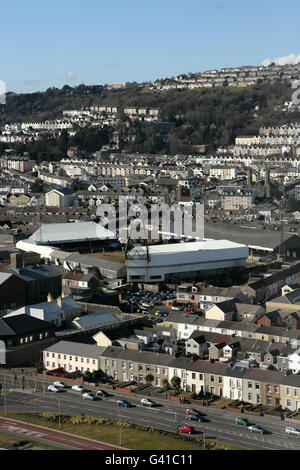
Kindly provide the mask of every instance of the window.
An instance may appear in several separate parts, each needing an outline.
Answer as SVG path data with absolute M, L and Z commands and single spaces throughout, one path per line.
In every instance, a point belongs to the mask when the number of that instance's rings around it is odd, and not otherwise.
M 30 336 L 29 339 L 29 341 L 33 341 L 33 336 Z
M 221 383 L 222 383 L 222 377 L 220 377 L 222 376 L 218 377 L 218 382 Z
M 126 368 L 126 364 L 123 360 L 122 362 L 122 367 L 123 369 Z
M 192 373 L 192 379 L 196 379 L 196 374 L 194 373 Z
M 41 332 L 39 335 L 39 339 L 42 339 L 43 338 L 43 334 Z
M 116 367 L 116 360 L 112 360 L 112 367 Z
M 260 384 L 259 383 L 255 383 L 255 389 L 259 389 L 260 388 Z
M 142 383 L 143 381 L 143 376 L 141 375 L 139 375 L 139 382 Z
M 72 360 L 72 356 L 70 356 L 69 358 L 70 362 Z
M 174 369 L 174 372 L 173 374 L 176 378 L 177 374 L 177 369 Z
M 275 393 L 279 393 L 279 387 L 277 386 L 275 386 Z
M 291 394 L 291 390 L 292 389 L 288 388 L 286 390 L 287 395 L 290 395 Z
M 140 364 L 138 364 L 138 370 L 141 371 L 143 370 L 143 366 Z
M 156 378 L 156 385 L 159 386 L 160 386 L 160 378 Z
M 203 378 L 203 374 L 199 374 L 199 380 L 201 380 L 202 382 Z
M 213 382 L 214 382 L 214 377 L 212 374 L 210 377 L 210 381 Z
M 151 368 L 148 364 L 146 367 L 146 372 L 150 372 L 151 370 Z
M 271 386 L 269 385 L 267 385 L 267 392 L 271 392 Z
M 91 362 L 89 361 L 91 360 L 87 359 L 87 363 Z M 88 370 L 89 370 L 89 369 L 88 368 Z
M 252 382 L 248 382 L 248 388 L 252 388 Z
M 64 355 L 64 360 L 66 360 L 66 355 Z
M 267 405 L 272 405 L 272 397 L 268 396 L 267 399 Z
M 156 374 L 160 374 L 160 369 L 158 366 L 156 369 Z
M 131 362 L 129 362 L 129 369 L 131 369 L 132 371 L 133 367 L 133 363 Z
M 248 395 L 248 401 L 252 401 L 252 395 L 250 392 Z
M 294 396 L 298 396 L 298 389 L 294 389 Z
M 163 368 L 163 373 L 164 375 L 168 375 L 167 369 L 165 368 Z
M 52 353 L 52 358 L 55 358 L 55 353 Z
M 78 357 L 75 357 L 75 361 L 78 362 Z
M 286 404 L 287 402 L 287 407 L 290 407 L 291 405 L 291 400 L 289 399 L 287 399 Z

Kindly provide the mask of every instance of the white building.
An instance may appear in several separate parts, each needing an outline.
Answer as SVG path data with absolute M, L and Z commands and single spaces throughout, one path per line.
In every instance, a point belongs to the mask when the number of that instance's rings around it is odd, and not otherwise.
M 204 241 L 150 246 L 149 247 L 139 246 L 132 249 L 127 255 L 126 265 L 127 267 L 127 280 L 130 282 L 134 281 L 157 282 L 179 279 L 186 277 L 199 276 L 203 273 L 210 274 L 231 268 L 244 267 L 246 260 L 249 255 L 249 249 L 244 245 L 225 240 L 214 240 L 208 239 Z

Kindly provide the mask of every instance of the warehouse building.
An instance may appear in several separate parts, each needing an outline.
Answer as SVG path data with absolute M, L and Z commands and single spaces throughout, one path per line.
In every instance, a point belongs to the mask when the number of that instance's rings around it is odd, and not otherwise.
M 137 246 L 127 253 L 126 262 L 128 282 L 173 282 L 182 279 L 186 279 L 206 277 L 229 270 L 234 270 L 245 267 L 246 260 L 249 255 L 249 250 L 246 246 L 226 240 L 215 240 L 207 239 L 200 242 L 194 242 L 146 246 Z

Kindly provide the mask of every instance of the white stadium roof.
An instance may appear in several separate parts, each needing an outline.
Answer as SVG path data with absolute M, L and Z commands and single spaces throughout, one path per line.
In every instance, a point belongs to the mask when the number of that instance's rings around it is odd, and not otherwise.
M 116 238 L 116 234 L 106 229 L 99 224 L 92 222 L 77 222 L 73 223 L 66 223 L 44 224 L 31 236 L 27 240 L 35 244 L 41 243 L 45 243 L 49 244 L 53 243 L 91 240 L 112 239 Z

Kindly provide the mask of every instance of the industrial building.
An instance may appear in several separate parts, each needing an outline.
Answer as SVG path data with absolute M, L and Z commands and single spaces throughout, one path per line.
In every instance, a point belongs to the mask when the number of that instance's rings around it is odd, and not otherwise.
M 225 240 L 218 240 L 206 239 L 199 242 L 194 242 L 170 244 L 147 246 L 137 246 L 127 253 L 126 259 L 127 277 L 127 282 L 138 282 L 142 281 L 147 282 L 173 282 L 177 280 L 206 277 L 226 271 L 245 267 L 246 260 L 249 255 L 249 249 L 244 245 Z

